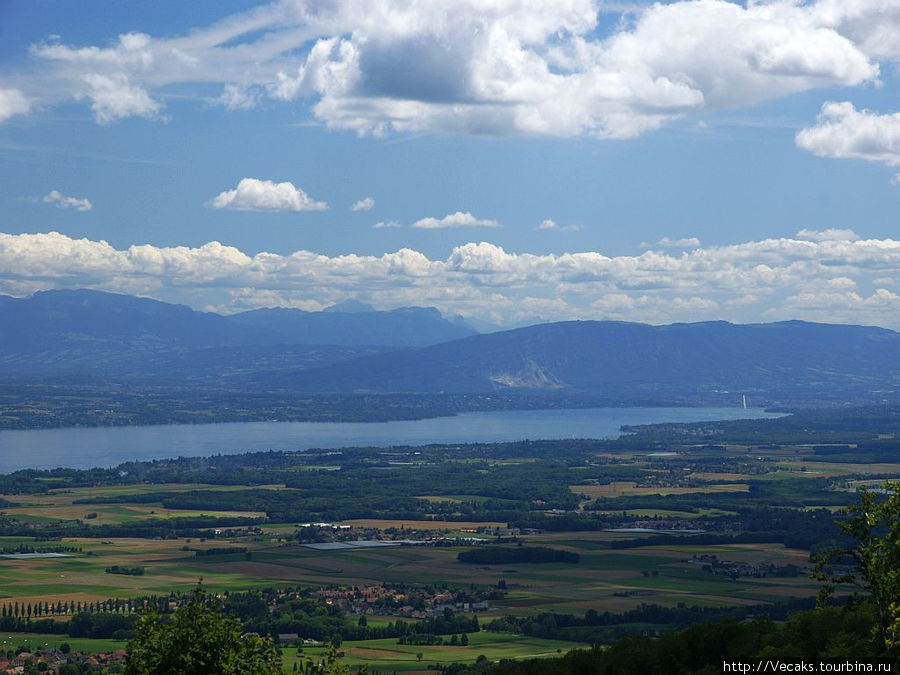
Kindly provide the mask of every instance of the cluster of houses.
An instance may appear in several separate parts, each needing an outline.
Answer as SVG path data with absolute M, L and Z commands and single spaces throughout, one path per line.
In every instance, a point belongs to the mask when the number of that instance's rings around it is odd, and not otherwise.
M 386 615 L 411 618 L 421 618 L 440 615 L 447 609 L 466 612 L 483 611 L 489 608 L 488 596 L 492 591 L 470 591 L 464 601 L 452 592 L 443 590 L 432 593 L 419 589 L 396 588 L 379 584 L 371 585 L 317 590 L 311 596 L 321 599 L 330 606 L 335 607 L 348 614 L 363 615 Z
M 322 550 L 334 550 L 346 548 L 366 548 L 395 545 L 460 546 L 468 546 L 484 544 L 493 541 L 515 541 L 520 534 L 536 534 L 539 530 L 525 528 L 521 529 L 501 526 L 482 526 L 456 529 L 442 528 L 393 527 L 385 528 L 363 527 L 327 522 L 307 522 L 295 524 L 297 531 L 294 538 L 307 547 Z M 291 546 L 294 542 L 278 539 L 286 546 Z M 435 523 L 446 525 L 451 523 Z
M 719 559 L 716 554 L 699 554 L 684 562 L 701 565 L 703 570 L 712 573 L 730 577 L 734 579 L 741 577 L 763 578 L 768 577 L 796 577 L 807 572 L 804 568 L 791 564 L 777 566 L 771 563 L 765 564 L 756 564 Z
M 338 530 L 343 531 L 352 529 L 350 525 L 346 525 L 324 522 L 308 522 L 306 523 L 300 523 L 295 526 L 299 528 L 316 528 Z
M 614 527 L 605 528 L 606 531 L 640 535 L 674 535 L 699 534 L 714 531 L 731 531 L 735 526 L 731 523 L 724 524 L 713 521 L 704 520 L 702 529 L 697 527 L 698 521 L 689 519 L 656 517 L 656 518 L 635 519 L 622 517 Z
M 24 651 L 15 654 L 11 658 L 5 655 L 0 657 L 0 673 L 24 673 L 27 669 L 31 671 L 36 670 L 49 673 L 58 673 L 59 669 L 68 664 L 77 664 L 84 668 L 90 669 L 95 668 L 99 671 L 108 672 L 110 668 L 118 665 L 124 668 L 126 656 L 125 650 L 117 650 L 107 653 L 103 652 L 95 654 L 64 650 L 54 647 L 48 647 L 34 652 Z

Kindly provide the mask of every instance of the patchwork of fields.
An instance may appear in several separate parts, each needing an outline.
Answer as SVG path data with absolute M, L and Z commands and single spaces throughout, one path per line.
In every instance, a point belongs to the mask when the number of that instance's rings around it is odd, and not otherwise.
M 13 605 L 62 607 L 48 615 L 55 620 L 69 620 L 71 605 L 188 593 L 202 578 L 204 587 L 215 595 L 271 588 L 364 588 L 373 586 L 501 589 L 477 614 L 482 624 L 501 617 L 539 617 L 549 612 L 580 617 L 589 611 L 620 614 L 651 605 L 667 608 L 752 608 L 816 595 L 820 585 L 806 574 L 811 568 L 809 547 L 785 545 L 776 528 L 789 529 L 797 515 L 839 510 L 859 485 L 873 485 L 900 472 L 900 464 L 812 460 L 797 449 L 727 446 L 712 460 L 703 454 L 661 458 L 638 452 L 603 455 L 600 465 L 584 460 L 554 467 L 543 491 L 572 505 L 566 510 L 533 498 L 531 509 L 541 517 L 544 527 L 513 527 L 509 520 L 480 516 L 467 520 L 465 514 L 499 513 L 515 502 L 494 495 L 488 482 L 477 490 L 413 494 L 419 510 L 402 517 L 353 517 L 314 523 L 272 518 L 267 509 L 238 506 L 288 499 L 302 505 L 308 492 L 293 479 L 248 485 L 194 482 L 154 482 L 63 487 L 4 495 L 4 518 L 34 530 L 34 536 L 0 536 L 2 552 L 66 550 L 61 557 L 0 557 L 0 606 L 11 615 Z M 343 641 L 343 661 L 352 665 L 414 673 L 429 664 L 475 661 L 481 654 L 491 660 L 552 656 L 589 642 L 605 642 L 617 634 L 613 628 L 599 626 L 581 633 L 580 643 L 501 632 L 473 632 L 467 646 L 398 644 L 396 638 Z M 531 550 L 542 547 L 576 556 L 577 562 L 466 564 L 456 556 L 474 545 L 490 547 L 498 543 Z M 771 539 L 740 540 L 732 535 L 748 523 L 748 499 L 757 495 L 774 503 L 785 495 Z M 426 545 L 316 550 L 302 544 L 323 539 L 420 539 Z M 517 481 L 530 480 L 529 473 L 514 473 L 528 466 L 541 473 L 534 459 L 504 456 L 495 463 L 480 462 L 472 468 L 478 475 L 513 475 Z M 172 525 L 162 536 L 96 536 L 116 527 Z M 286 668 L 322 653 L 322 646 L 284 647 Z M 566 518 L 576 523 L 600 519 L 609 526 L 571 529 L 554 525 Z M 41 531 L 53 527 L 78 527 L 79 536 L 41 537 Z M 12 642 L 69 640 L 67 636 L 9 635 Z M 122 641 L 86 642 L 86 649 L 121 649 Z M 370 622 L 395 621 L 396 613 L 370 614 Z M 179 526 L 198 522 L 193 536 L 178 535 Z M 666 625 L 636 624 L 633 630 L 666 630 Z M 313 464 L 293 470 L 293 476 L 315 474 Z M 391 467 L 391 479 L 409 469 Z M 179 508 L 185 500 L 203 507 Z M 472 466 L 472 458 L 461 458 L 453 461 Z

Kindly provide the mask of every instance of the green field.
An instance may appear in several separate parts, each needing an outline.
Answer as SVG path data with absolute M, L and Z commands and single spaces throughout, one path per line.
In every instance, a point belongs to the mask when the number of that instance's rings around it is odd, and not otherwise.
M 107 639 L 73 638 L 63 635 L 50 635 L 27 633 L 1 633 L 0 638 L 0 650 L 4 651 L 21 647 L 26 647 L 30 652 L 45 648 L 57 648 L 63 644 L 68 644 L 73 651 L 79 651 L 87 653 L 110 652 L 125 648 L 128 641 Z
M 344 654 L 342 661 L 354 667 L 366 665 L 371 670 L 383 671 L 412 672 L 424 671 L 429 664 L 448 665 L 453 662 L 474 663 L 481 654 L 491 660 L 555 657 L 572 649 L 587 647 L 585 644 L 527 637 L 515 634 L 483 632 L 469 634 L 469 646 L 423 646 L 397 644 L 397 639 L 387 639 L 343 642 L 339 650 Z M 284 648 L 284 666 L 289 669 L 298 661 L 302 662 L 304 658 L 321 659 L 324 653 L 323 648 L 306 648 L 299 656 L 294 648 Z M 422 656 L 421 662 L 417 657 L 420 652 Z

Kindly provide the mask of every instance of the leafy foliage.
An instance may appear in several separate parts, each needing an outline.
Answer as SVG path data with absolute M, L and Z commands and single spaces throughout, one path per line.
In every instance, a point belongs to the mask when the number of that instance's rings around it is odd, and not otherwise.
M 783 662 L 830 662 L 875 663 L 881 656 L 871 634 L 874 619 L 870 602 L 853 602 L 841 607 L 829 607 L 792 614 L 782 626 L 763 616 L 747 621 L 728 620 L 694 625 L 684 630 L 666 634 L 658 638 L 632 637 L 618 641 L 607 648 L 598 647 L 588 650 L 575 649 L 558 659 L 541 659 L 457 667 L 446 671 L 468 675 L 489 672 L 493 675 L 580 675 L 588 672 L 594 675 L 663 675 L 721 673 L 723 663 L 757 663 L 761 660 L 775 660 Z
M 881 490 L 863 489 L 859 491 L 859 501 L 841 510 L 846 518 L 838 523 L 842 533 L 852 540 L 851 546 L 834 549 L 823 554 L 818 559 L 816 576 L 825 582 L 819 597 L 823 600 L 835 591 L 838 584 L 853 584 L 870 593 L 876 614 L 876 631 L 888 651 L 894 653 L 900 645 L 900 482 L 887 482 Z M 853 569 L 835 571 L 829 568 L 829 562 L 853 561 Z
M 248 675 L 281 673 L 280 658 L 271 642 L 255 635 L 242 635 L 240 620 L 224 617 L 215 606 L 215 599 L 208 596 L 199 583 L 191 599 L 174 612 L 169 622 L 163 623 L 154 608 L 143 612 L 136 623 L 134 638 L 128 643 L 126 672 L 130 675 L 148 675 L 158 673 L 180 673 L 184 675 Z

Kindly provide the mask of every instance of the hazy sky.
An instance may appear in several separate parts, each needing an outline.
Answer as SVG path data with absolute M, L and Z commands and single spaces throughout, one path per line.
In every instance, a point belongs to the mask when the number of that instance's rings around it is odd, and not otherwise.
M 790 318 L 900 326 L 900 104 L 897 69 L 900 58 L 900 0 L 605 2 L 598 0 L 288 0 L 266 4 L 242 2 L 0 0 L 0 293 L 23 295 L 46 288 L 87 287 L 139 294 L 225 312 L 277 304 L 315 310 L 352 297 L 385 309 L 403 305 L 434 305 L 446 313 L 511 325 L 538 319 L 613 318 L 657 323 L 717 319 L 745 322 Z

